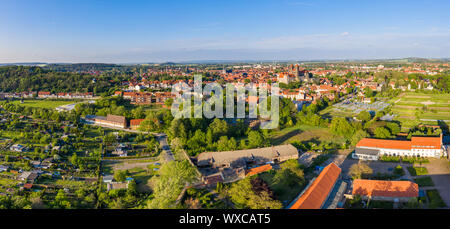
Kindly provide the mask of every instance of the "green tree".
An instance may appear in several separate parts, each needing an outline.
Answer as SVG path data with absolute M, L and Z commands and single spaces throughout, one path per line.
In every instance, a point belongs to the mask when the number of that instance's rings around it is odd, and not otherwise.
M 351 140 L 351 144 L 354 145 L 355 145 L 362 139 L 370 136 L 366 131 L 362 130 L 357 130 L 353 136 L 352 136 Z
M 265 146 L 265 140 L 263 135 L 258 131 L 250 131 L 248 135 L 248 140 L 249 142 L 248 147 L 251 148 L 259 148 Z
M 370 121 L 372 117 L 370 113 L 369 112 L 364 110 L 365 111 L 361 111 L 358 115 L 357 118 L 362 121 Z
M 279 209 L 282 207 L 282 203 L 269 197 L 269 195 L 267 192 L 263 191 L 257 194 L 253 189 L 251 182 L 252 178 L 248 177 L 232 184 L 230 190 L 229 188 L 228 194 L 230 197 L 236 208 L 241 209 Z
M 381 139 L 389 138 L 391 137 L 391 133 L 390 132 L 387 128 L 383 127 L 377 127 L 374 132 L 376 138 L 383 138 Z
M 196 180 L 196 174 L 195 170 L 190 163 L 186 160 L 179 162 L 173 161 L 163 164 L 161 168 L 159 173 L 159 177 L 155 181 L 155 186 L 153 190 L 153 195 L 154 197 L 147 202 L 147 207 L 154 209 L 161 209 L 174 208 L 175 201 L 185 185 Z
M 355 131 L 354 127 L 343 117 L 338 117 L 333 119 L 330 125 L 330 130 L 334 133 L 343 136 L 347 138 L 351 137 L 354 133 Z
M 373 174 L 373 171 L 366 163 L 360 162 L 356 164 L 354 164 L 352 165 L 349 170 L 349 175 L 354 179 L 360 179 L 364 176 L 365 177 L 369 176 Z
M 116 170 L 114 173 L 114 178 L 116 181 L 120 181 L 121 182 L 125 181 L 127 177 L 129 174 L 128 170 Z

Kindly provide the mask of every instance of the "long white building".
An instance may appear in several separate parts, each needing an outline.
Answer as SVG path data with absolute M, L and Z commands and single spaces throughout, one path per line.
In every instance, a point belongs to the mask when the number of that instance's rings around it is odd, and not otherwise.
M 432 157 L 439 158 L 443 156 L 447 156 L 442 143 L 442 134 L 441 137 L 412 137 L 410 141 L 400 140 L 395 140 L 377 139 L 365 138 L 358 142 L 356 146 L 355 152 L 352 157 L 356 159 L 369 160 L 378 160 L 379 157 L 385 155 L 389 156 L 428 157 Z

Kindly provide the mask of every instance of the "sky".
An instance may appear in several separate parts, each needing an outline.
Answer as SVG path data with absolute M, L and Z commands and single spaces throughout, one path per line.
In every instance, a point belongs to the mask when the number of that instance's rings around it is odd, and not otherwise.
M 71 63 L 90 62 L 113 63 L 175 62 L 209 60 L 313 60 L 336 59 L 372 59 L 413 57 L 434 58 L 450 58 L 450 0 L 438 0 L 419 1 L 411 0 L 268 0 L 84 0 L 0 0 L 0 63 L 28 62 Z

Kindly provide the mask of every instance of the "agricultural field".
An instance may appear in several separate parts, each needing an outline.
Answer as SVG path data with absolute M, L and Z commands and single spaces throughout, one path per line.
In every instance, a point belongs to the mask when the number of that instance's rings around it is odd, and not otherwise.
M 448 123 L 450 123 L 450 94 L 431 94 L 411 92 L 406 92 L 408 93 L 403 93 L 389 101 L 393 104 L 391 111 L 397 116 L 393 119 L 402 122 L 402 127 L 409 128 L 416 125 L 420 123 L 435 125 L 438 125 L 437 120 L 443 120 Z
M 13 104 L 18 105 L 25 107 L 42 108 L 50 109 L 54 109 L 57 107 L 64 105 L 73 104 L 74 102 L 74 100 L 56 100 L 36 99 L 31 99 L 29 100 L 23 100 L 23 104 L 20 100 L 15 100 L 10 102 Z

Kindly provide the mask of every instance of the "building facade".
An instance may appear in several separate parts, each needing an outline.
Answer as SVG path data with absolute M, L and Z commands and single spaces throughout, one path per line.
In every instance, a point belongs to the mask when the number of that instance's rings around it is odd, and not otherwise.
M 106 117 L 102 116 L 96 116 L 95 120 L 95 124 L 108 126 L 113 127 L 121 128 L 125 128 L 127 127 L 127 123 L 126 118 L 122 116 L 110 115 L 108 114 Z
M 380 156 L 386 155 L 387 156 L 416 157 L 430 157 L 439 158 L 447 155 L 442 143 L 442 134 L 441 137 L 412 137 L 410 141 L 400 140 L 395 140 L 377 139 L 365 138 L 359 141 L 356 147 L 355 151 L 352 155 L 353 159 L 370 160 L 378 160 Z

